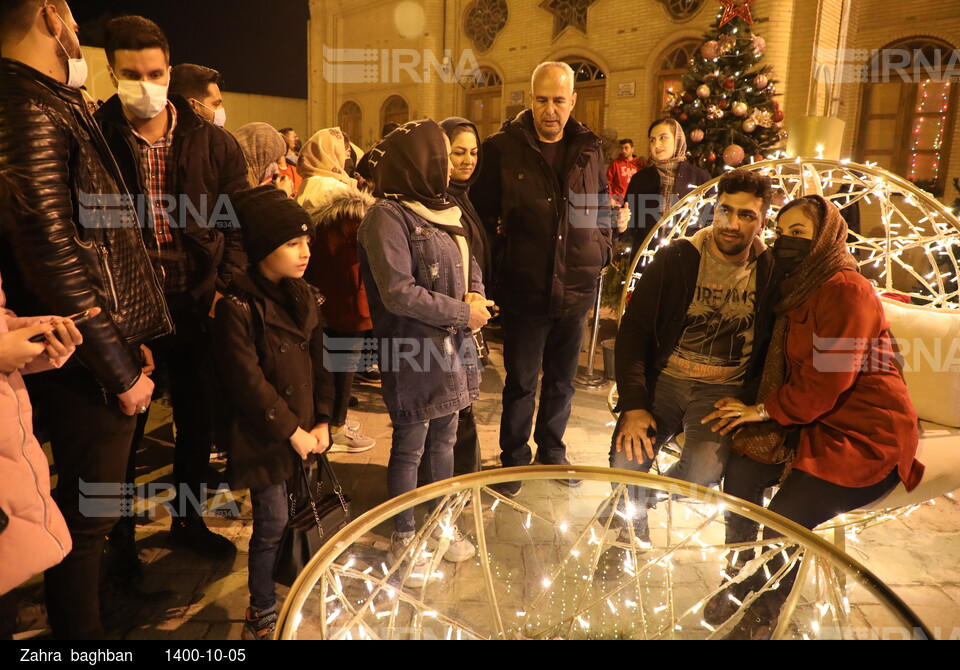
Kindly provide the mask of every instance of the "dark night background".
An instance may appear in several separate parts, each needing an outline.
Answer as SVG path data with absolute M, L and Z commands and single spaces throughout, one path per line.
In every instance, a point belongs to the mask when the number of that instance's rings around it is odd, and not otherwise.
M 214 68 L 224 76 L 226 91 L 301 98 L 307 98 L 307 22 L 309 18 L 308 0 L 174 0 L 74 0 L 69 4 L 81 29 L 81 43 L 91 46 L 102 46 L 104 25 L 110 17 L 136 13 L 154 21 L 165 31 L 170 43 L 172 64 L 190 62 Z

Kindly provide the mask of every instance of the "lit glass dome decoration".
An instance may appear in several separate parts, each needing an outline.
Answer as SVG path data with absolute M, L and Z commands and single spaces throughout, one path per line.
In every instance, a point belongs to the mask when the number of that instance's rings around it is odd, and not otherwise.
M 743 167 L 769 175 L 778 195 L 769 213 L 771 223 L 782 204 L 808 193 L 820 193 L 843 211 L 855 206 L 859 208 L 861 233 L 851 233 L 850 249 L 859 263 L 861 273 L 876 284 L 878 291 L 906 294 L 916 304 L 960 308 L 959 266 L 960 220 L 940 202 L 905 179 L 874 165 L 822 159 L 772 159 Z M 623 312 L 636 281 L 657 250 L 671 241 L 692 233 L 691 228 L 712 223 L 712 209 L 716 202 L 718 178 L 692 191 L 672 207 L 648 236 L 634 257 L 622 295 L 619 314 Z
M 321 549 L 293 586 L 280 615 L 276 636 L 286 639 L 719 639 L 731 631 L 739 616 L 714 627 L 704 621 L 703 604 L 715 594 L 726 595 L 721 582 L 726 559 L 759 547 L 760 555 L 740 574 L 763 574 L 764 590 L 777 588 L 787 570 L 798 566 L 797 582 L 785 604 L 774 638 L 795 639 L 926 639 L 931 634 L 913 613 L 875 576 L 837 548 L 795 524 L 765 510 L 705 488 L 647 474 L 587 466 L 538 466 L 476 473 L 432 484 L 384 503 L 355 520 Z M 429 564 L 419 573 L 406 562 L 391 562 L 387 550 L 393 515 L 433 500 L 438 503 L 433 512 L 416 516 L 423 521 L 409 552 L 423 552 Z M 628 485 L 642 486 L 659 493 L 660 503 L 649 511 L 649 543 L 630 532 L 627 539 L 612 530 L 612 522 L 623 514 Z M 724 546 L 724 511 L 749 517 L 784 534 L 780 540 Z M 442 560 L 454 524 L 477 546 L 477 556 L 457 564 Z M 524 482 L 520 496 L 509 500 L 488 487 L 514 479 Z M 573 476 L 585 482 L 574 489 L 553 481 Z M 767 559 L 782 557 L 789 562 L 770 570 Z M 740 611 L 754 600 L 747 597 Z

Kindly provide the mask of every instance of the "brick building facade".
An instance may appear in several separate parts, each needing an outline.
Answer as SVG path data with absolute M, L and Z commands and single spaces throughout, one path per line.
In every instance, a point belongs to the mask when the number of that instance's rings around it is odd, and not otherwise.
M 309 126 L 314 129 L 340 124 L 365 148 L 378 139 L 384 121 L 457 115 L 470 117 L 486 134 L 530 102 L 529 77 L 537 62 L 564 59 L 578 70 L 578 103 L 574 115 L 595 129 L 635 138 L 641 150 L 647 126 L 657 116 L 664 87 L 677 80 L 721 6 L 715 0 L 311 0 Z M 841 155 L 858 160 L 872 160 L 918 181 L 935 177 L 933 186 L 947 203 L 959 196 L 950 184 L 960 173 L 959 80 L 947 85 L 910 82 L 852 81 L 862 58 L 873 50 L 893 48 L 939 50 L 944 65 L 960 75 L 960 14 L 949 3 L 921 0 L 905 3 L 882 0 L 756 0 L 751 6 L 755 33 L 767 40 L 765 62 L 773 66 L 787 120 L 828 111 L 846 123 Z M 824 64 L 847 77 L 831 89 L 819 66 Z M 932 118 L 921 104 L 925 93 L 943 101 Z M 915 133 L 922 121 L 940 128 L 935 132 Z

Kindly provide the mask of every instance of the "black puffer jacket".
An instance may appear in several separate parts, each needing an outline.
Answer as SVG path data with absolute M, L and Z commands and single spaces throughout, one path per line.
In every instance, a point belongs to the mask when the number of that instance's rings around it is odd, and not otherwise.
M 171 180 L 168 185 L 170 193 L 178 198 L 176 209 L 171 214 L 171 225 L 180 227 L 183 233 L 184 246 L 190 257 L 191 275 L 188 279 L 188 290 L 196 301 L 201 312 L 206 314 L 213 299 L 214 289 L 224 290 L 233 275 L 246 268 L 246 256 L 243 250 L 240 230 L 236 227 L 229 196 L 248 187 L 246 161 L 237 140 L 229 133 L 199 117 L 182 96 L 174 96 L 170 98 L 178 113 L 172 149 Z M 140 169 L 139 148 L 130 126 L 124 115 L 119 96 L 113 95 L 97 112 L 95 116 L 116 159 L 128 189 L 137 196 L 145 193 L 144 172 Z
M 122 181 L 117 165 L 79 92 L 17 61 L 0 58 L 0 175 L 12 188 L 15 206 L 0 211 L 0 252 L 9 307 L 22 316 L 44 314 L 70 315 L 98 306 L 104 311 L 81 327 L 85 342 L 76 355 L 93 373 L 107 391 L 115 395 L 129 390 L 141 375 L 140 359 L 131 345 L 169 332 L 172 327 L 164 299 L 144 246 L 135 211 L 123 199 Z
M 564 128 L 564 140 L 567 145 L 563 170 L 565 187 L 561 189 L 557 177 L 540 152 L 531 110 L 526 110 L 483 142 L 483 163 L 478 181 L 471 189 L 470 197 L 491 238 L 497 235 L 498 223 L 504 234 L 494 242 L 494 297 L 505 309 L 532 314 L 565 317 L 587 312 L 594 303 L 601 269 L 609 262 L 611 250 L 610 208 L 600 138 L 571 117 Z

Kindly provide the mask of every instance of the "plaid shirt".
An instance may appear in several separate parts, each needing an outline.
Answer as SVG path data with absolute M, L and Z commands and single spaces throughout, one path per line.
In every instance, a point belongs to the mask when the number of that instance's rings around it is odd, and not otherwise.
M 140 149 L 140 166 L 146 190 L 144 194 L 148 204 L 144 209 L 149 211 L 153 230 L 153 238 L 147 238 L 148 246 L 155 256 L 154 263 L 158 268 L 165 294 L 169 295 L 186 292 L 188 288 L 188 258 L 182 246 L 182 231 L 177 227 L 171 225 L 171 212 L 177 212 L 180 205 L 176 195 L 170 193 L 171 171 L 174 167 L 171 160 L 173 140 L 177 121 L 177 113 L 174 105 L 168 101 L 167 108 L 170 113 L 170 127 L 165 136 L 152 144 L 130 126 Z

